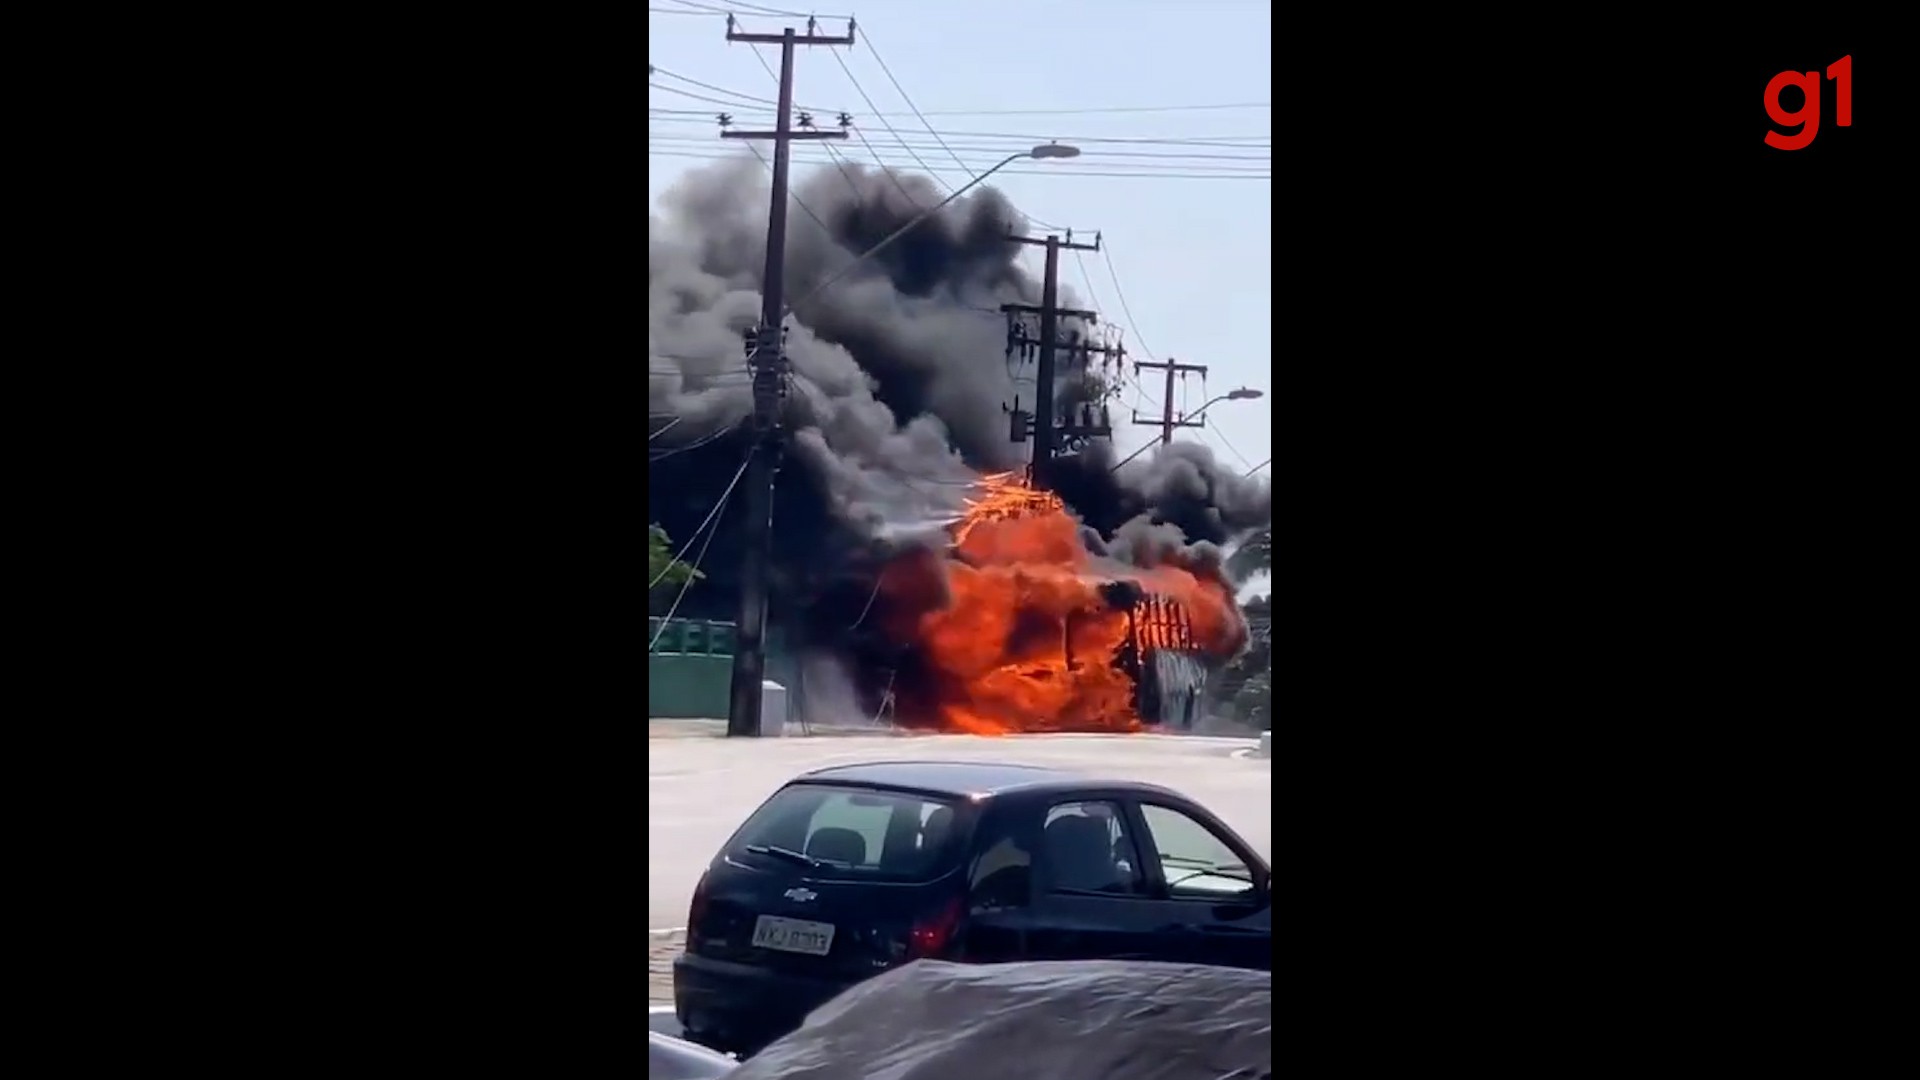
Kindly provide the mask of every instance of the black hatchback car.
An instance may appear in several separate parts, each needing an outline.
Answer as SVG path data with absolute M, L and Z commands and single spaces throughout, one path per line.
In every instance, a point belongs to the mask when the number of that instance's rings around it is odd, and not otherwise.
M 673 962 L 676 1014 L 689 1038 L 716 1048 L 748 1054 L 797 1027 L 809 1012 L 852 984 L 919 957 L 978 962 L 1047 959 L 1146 959 L 1271 970 L 1270 868 L 1242 839 L 1195 802 L 1166 788 L 1036 767 L 947 761 L 875 763 L 832 767 L 801 775 L 773 794 L 728 841 L 696 886 L 688 917 L 685 951 Z

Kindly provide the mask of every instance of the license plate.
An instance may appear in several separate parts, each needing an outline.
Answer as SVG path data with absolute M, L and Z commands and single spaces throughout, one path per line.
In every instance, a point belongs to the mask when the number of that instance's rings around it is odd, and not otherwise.
M 830 951 L 835 929 L 833 924 L 763 915 L 757 918 L 752 937 L 752 946 L 773 950 L 819 956 L 826 956 Z

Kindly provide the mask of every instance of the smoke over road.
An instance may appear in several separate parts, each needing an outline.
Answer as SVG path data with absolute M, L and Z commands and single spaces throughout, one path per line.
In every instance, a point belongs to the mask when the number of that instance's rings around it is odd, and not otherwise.
M 901 643 L 876 641 L 882 619 L 869 619 L 880 569 L 907 549 L 944 547 L 982 473 L 1024 469 L 1029 444 L 1012 442 L 1006 405 L 1033 403 L 1032 365 L 1009 362 L 1003 303 L 1039 303 L 1040 285 L 1021 269 L 1006 234 L 1026 231 L 1024 217 L 997 191 L 984 187 L 954 202 L 815 295 L 815 288 L 946 195 L 925 177 L 849 166 L 812 173 L 796 182 L 785 265 L 792 389 L 785 403 L 787 457 L 776 490 L 772 600 L 776 620 L 805 640 L 859 660 L 877 648 L 896 653 Z M 678 542 L 692 535 L 741 465 L 747 436 L 735 425 L 751 411 L 743 334 L 759 322 L 769 191 L 761 164 L 749 158 L 691 172 L 665 196 L 649 220 L 649 301 L 649 514 Z M 1133 563 L 1142 552 L 1178 549 L 1191 566 L 1218 566 L 1217 546 L 1270 521 L 1268 482 L 1243 479 L 1199 444 L 1178 443 L 1113 471 L 1110 448 L 1097 443 L 1055 464 L 1053 488 L 1082 523 L 1081 538 L 1094 556 Z M 733 499 L 700 566 L 707 579 L 691 590 L 680 614 L 733 618 L 742 500 Z M 1062 373 L 1057 393 L 1062 402 L 1090 401 L 1119 376 L 1097 364 Z M 1094 336 L 1099 330 L 1064 318 L 1061 329 Z M 1061 304 L 1078 303 L 1063 286 Z

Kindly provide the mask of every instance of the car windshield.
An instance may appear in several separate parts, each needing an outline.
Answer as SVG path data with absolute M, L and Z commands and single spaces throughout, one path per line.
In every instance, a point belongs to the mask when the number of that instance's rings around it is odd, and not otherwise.
M 734 860 L 792 864 L 812 876 L 920 882 L 941 876 L 958 866 L 963 848 L 959 819 L 960 801 L 939 796 L 835 785 L 800 783 L 782 788 L 753 814 L 728 843 L 727 854 Z

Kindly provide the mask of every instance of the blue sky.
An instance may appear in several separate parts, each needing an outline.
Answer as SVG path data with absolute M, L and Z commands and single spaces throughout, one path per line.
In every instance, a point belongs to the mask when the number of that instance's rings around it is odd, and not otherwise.
M 1270 107 L 1164 109 L 1271 102 L 1271 16 L 1267 0 L 1192 0 L 1178 4 L 1138 0 L 980 0 L 959 5 L 925 0 L 863 0 L 856 9 L 859 42 L 851 49 L 799 48 L 794 96 L 801 105 L 851 112 L 862 134 L 835 146 L 847 159 L 923 170 L 912 155 L 955 188 L 1012 152 L 1052 139 L 1079 146 L 1083 156 L 1068 162 L 1021 162 L 988 180 L 1033 219 L 1074 228 L 1076 241 L 1102 232 L 1106 253 L 1062 257 L 1062 284 L 1124 332 L 1131 359 L 1176 359 L 1210 366 L 1204 386 L 1192 375 L 1174 397 L 1190 409 L 1239 385 L 1271 392 Z M 804 10 L 777 0 L 750 5 L 719 0 L 649 0 L 649 61 L 681 77 L 651 80 L 684 93 L 649 90 L 650 202 L 686 171 L 708 163 L 690 155 L 747 154 L 719 140 L 711 115 L 724 107 L 692 97 L 774 97 L 779 48 L 726 43 L 723 10 L 733 9 L 743 31 L 773 33 L 805 22 L 749 9 Z M 1207 411 L 1212 428 L 1179 430 L 1175 438 L 1207 441 L 1227 463 L 1259 464 L 1271 455 L 1271 396 L 1255 401 L 1221 402 Z M 1157 428 L 1121 426 L 1131 413 L 1115 411 L 1117 449 L 1124 455 L 1157 436 Z M 1150 399 L 1129 388 L 1124 403 L 1157 416 L 1165 375 L 1150 371 L 1143 376 Z M 770 123 L 772 108 L 745 103 L 727 110 L 754 126 Z M 845 5 L 821 12 L 822 34 L 845 34 Z M 819 167 L 798 163 L 819 150 L 795 153 L 796 172 Z M 1029 262 L 1037 275 L 1040 252 L 1029 248 Z M 735 92 L 718 94 L 687 79 Z

